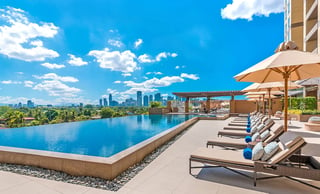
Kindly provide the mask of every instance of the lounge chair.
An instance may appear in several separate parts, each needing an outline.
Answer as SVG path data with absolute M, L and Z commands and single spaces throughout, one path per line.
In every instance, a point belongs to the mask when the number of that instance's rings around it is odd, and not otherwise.
M 224 136 L 237 138 L 241 138 L 247 136 L 251 136 L 255 133 L 251 131 L 249 134 L 246 130 L 241 129 L 237 130 L 233 129 L 234 130 L 228 130 L 222 129 L 224 130 L 219 130 L 218 132 L 218 136 Z M 265 124 L 263 128 L 259 131 L 259 133 L 263 133 L 265 131 L 269 129 L 274 125 L 274 121 L 272 120 L 269 122 Z
M 217 149 L 211 148 L 206 148 L 204 147 L 200 148 L 191 154 L 189 160 L 189 172 L 192 176 L 192 168 L 223 167 L 239 174 L 247 177 L 253 179 L 254 186 L 256 186 L 257 180 L 263 179 L 267 179 L 279 177 L 286 177 L 296 181 L 300 182 L 317 189 L 320 189 L 319 187 L 310 184 L 294 178 L 292 177 L 301 178 L 315 180 L 320 181 L 320 169 L 315 167 L 316 165 L 308 163 L 314 161 L 312 156 L 293 155 L 301 150 L 301 149 L 306 143 L 302 137 L 296 137 L 286 148 L 277 153 L 273 156 L 267 162 L 261 161 L 256 161 L 244 159 L 242 151 L 224 150 Z M 236 169 L 244 170 L 248 170 L 253 172 L 253 177 L 238 171 Z M 265 173 L 273 175 L 269 176 L 259 177 L 257 176 L 258 173 Z M 192 166 L 193 161 L 205 164 L 201 166 Z
M 223 128 L 223 129 L 227 129 L 227 130 L 231 129 L 232 131 L 232 129 L 237 130 L 241 130 L 246 129 L 246 127 L 248 123 L 229 123 L 228 126 Z M 265 123 L 264 124 L 268 122 L 270 122 L 273 120 L 268 118 L 268 117 L 263 117 L 259 119 L 260 120 L 256 122 L 256 126 L 257 125 L 261 123 Z
M 222 138 L 218 138 L 210 140 L 207 141 L 207 147 L 210 146 L 214 147 L 215 146 L 222 147 L 228 149 L 243 149 L 247 147 L 248 147 L 248 145 L 243 138 L 239 139 L 236 139 L 228 137 L 220 137 Z M 283 125 L 278 124 L 274 124 L 273 127 L 270 128 L 270 135 L 262 142 L 268 143 L 278 140 L 279 137 L 284 133 L 284 129 Z

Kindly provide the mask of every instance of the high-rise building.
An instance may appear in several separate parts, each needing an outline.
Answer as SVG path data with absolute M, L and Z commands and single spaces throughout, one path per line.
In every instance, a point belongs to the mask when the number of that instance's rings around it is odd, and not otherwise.
M 32 100 L 28 100 L 27 103 L 27 107 L 30 108 L 34 108 L 34 102 L 33 104 Z
M 156 93 L 154 98 L 154 102 L 155 101 L 161 102 L 162 101 L 161 94 L 162 93 Z
M 105 98 L 103 98 L 103 104 L 105 107 L 108 106 L 107 101 L 107 99 Z
M 112 94 L 109 94 L 109 106 L 113 106 L 113 103 Z
M 319 40 L 320 26 L 318 24 L 320 20 L 320 14 L 318 10 L 320 10 L 320 1 L 318 4 L 318 0 L 285 0 L 284 9 L 285 9 L 284 16 L 284 35 L 285 41 L 291 40 L 295 42 L 299 49 L 299 50 L 316 53 L 317 54 L 319 53 L 320 39 Z
M 142 92 L 141 91 L 137 91 L 137 106 L 142 106 Z
M 143 106 L 149 106 L 149 99 L 148 95 L 144 95 L 143 102 Z
M 167 101 L 171 101 L 175 99 L 174 98 L 173 96 L 168 96 L 167 99 Z
M 103 104 L 102 103 L 102 99 L 99 99 L 99 105 L 101 108 Z
M 149 95 L 149 102 L 152 102 L 153 100 L 153 95 Z

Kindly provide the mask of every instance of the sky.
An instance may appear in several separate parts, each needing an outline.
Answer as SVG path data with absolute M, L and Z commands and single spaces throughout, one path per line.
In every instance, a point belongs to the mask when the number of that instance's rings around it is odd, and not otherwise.
M 284 40 L 283 0 L 218 0 L 181 1 L 163 0 L 75 0 L 0 0 L 0 104 L 26 103 L 29 98 L 37 104 L 49 104 L 58 105 L 70 103 L 99 104 L 99 99 L 112 94 L 115 100 L 121 101 L 131 97 L 135 99 L 137 90 L 148 95 L 160 92 L 164 96 L 172 96 L 172 92 L 218 91 L 241 90 L 251 83 L 237 82 L 233 76 L 273 54 L 275 49 Z

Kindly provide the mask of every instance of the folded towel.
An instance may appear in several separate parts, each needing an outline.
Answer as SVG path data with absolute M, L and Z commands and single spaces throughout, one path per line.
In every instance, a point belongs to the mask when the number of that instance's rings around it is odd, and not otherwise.
M 251 132 L 251 127 L 250 126 L 248 127 L 247 125 L 246 132 L 249 133 Z
M 245 148 L 243 151 L 243 155 L 245 159 L 250 159 L 251 161 L 252 157 L 252 149 L 250 148 Z
M 247 143 L 252 142 L 252 140 L 251 136 L 246 136 L 245 139 L 246 144 Z

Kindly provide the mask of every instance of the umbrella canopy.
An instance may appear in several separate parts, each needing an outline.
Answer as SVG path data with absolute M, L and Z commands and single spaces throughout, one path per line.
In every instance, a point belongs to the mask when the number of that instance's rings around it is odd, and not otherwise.
M 285 132 L 287 129 L 287 123 L 288 117 L 287 112 L 288 84 L 289 77 L 291 81 L 306 79 L 320 76 L 320 55 L 313 54 L 308 52 L 304 52 L 296 50 L 283 50 L 285 51 L 280 51 L 267 58 L 253 66 L 235 76 L 236 81 L 256 82 L 259 83 L 280 81 L 284 81 L 284 89 L 285 93 L 284 98 L 284 126 Z
M 267 91 L 269 100 L 268 104 L 269 112 L 268 110 L 269 116 L 270 119 L 271 117 L 271 91 L 277 91 L 284 90 L 284 82 L 268 82 L 264 83 L 254 83 L 250 85 L 241 91 L 256 92 L 258 92 Z M 303 87 L 293 82 L 288 82 L 288 89 L 296 89 L 301 87 Z

